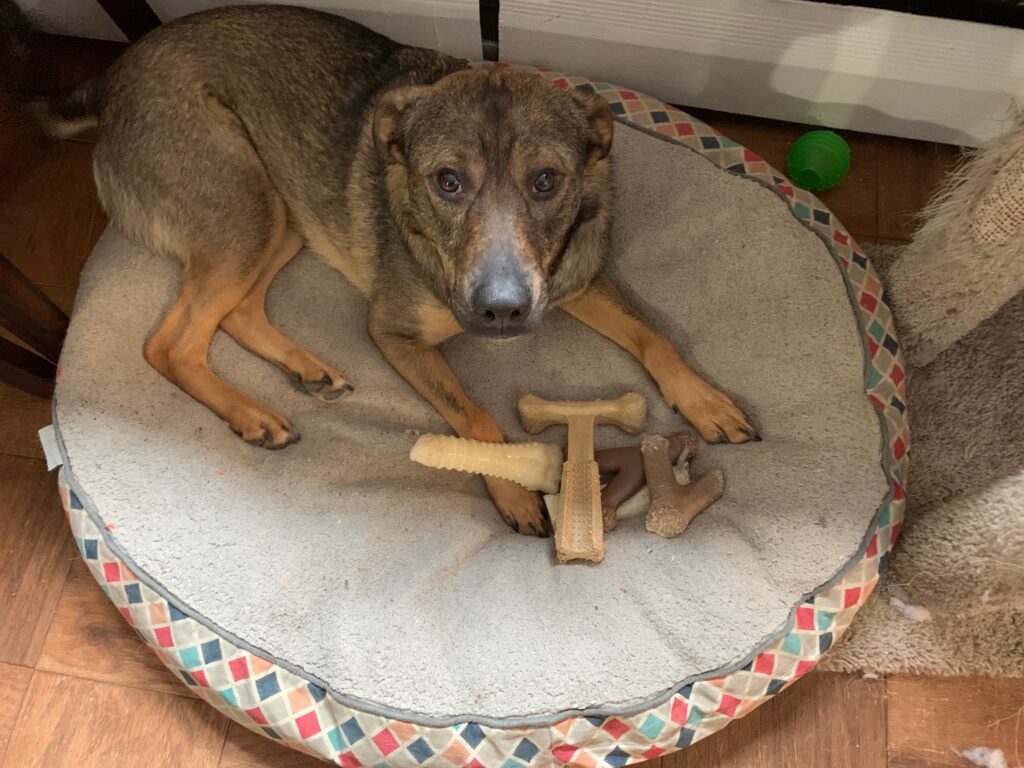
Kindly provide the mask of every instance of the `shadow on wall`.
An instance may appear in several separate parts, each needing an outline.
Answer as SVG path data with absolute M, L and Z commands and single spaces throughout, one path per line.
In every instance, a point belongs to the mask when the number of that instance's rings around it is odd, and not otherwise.
M 794 121 L 825 126 L 856 126 L 857 130 L 901 136 L 933 136 L 949 134 L 949 127 L 930 121 L 900 117 L 895 112 L 879 109 L 868 105 L 891 103 L 893 86 L 888 79 L 893 74 L 885 69 L 893 51 L 902 48 L 899 26 L 888 18 L 882 31 L 884 43 L 877 48 L 877 55 L 860 63 L 858 75 L 844 74 L 842 86 L 843 101 L 834 100 L 838 88 L 836 71 L 850 72 L 851 65 L 840 66 L 843 59 L 860 54 L 854 41 L 870 38 L 876 46 L 880 30 L 876 20 L 854 10 L 841 7 L 833 7 L 820 18 L 828 18 L 831 27 L 801 33 L 800 28 L 793 28 L 791 36 L 779 44 L 784 50 L 774 67 L 761 69 L 755 90 L 765 93 L 764 109 L 774 109 Z M 971 140 L 967 135 L 950 137 L 949 143 L 962 144 Z M 832 42 L 841 30 L 844 43 L 838 46 Z M 813 70 L 806 65 L 814 61 Z M 894 110 L 904 106 L 893 104 Z

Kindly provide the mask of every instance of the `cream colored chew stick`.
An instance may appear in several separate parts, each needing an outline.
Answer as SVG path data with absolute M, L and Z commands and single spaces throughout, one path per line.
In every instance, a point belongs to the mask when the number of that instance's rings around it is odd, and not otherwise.
M 535 442 L 514 444 L 510 443 L 493 443 L 442 435 L 428 434 L 420 437 L 410 451 L 410 460 L 433 468 L 475 473 L 496 477 L 520 484 L 528 489 L 552 493 L 558 491 L 562 460 L 562 451 L 557 445 Z
M 568 445 L 566 461 L 562 469 L 561 500 L 562 507 L 561 523 L 555 534 L 556 555 L 561 563 L 579 559 L 600 562 L 604 556 L 603 526 L 598 465 L 594 460 L 594 429 L 596 424 L 610 423 L 630 432 L 640 432 L 645 421 L 645 402 L 642 394 L 632 393 L 611 401 L 551 402 L 532 395 L 523 396 L 517 403 L 521 421 L 527 432 L 535 433 L 557 423 L 568 423 Z

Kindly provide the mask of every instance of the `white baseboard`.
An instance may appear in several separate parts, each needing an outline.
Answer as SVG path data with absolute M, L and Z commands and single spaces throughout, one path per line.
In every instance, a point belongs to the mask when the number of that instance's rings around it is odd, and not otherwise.
M 1024 96 L 1024 31 L 878 10 L 783 0 L 501 0 L 500 47 L 502 60 L 546 66 L 632 87 L 669 102 L 811 124 L 974 146 L 1009 129 L 1013 101 Z
M 507 61 L 542 65 L 632 87 L 674 103 L 798 122 L 973 146 L 1004 132 L 1012 125 L 1011 109 L 1015 99 L 1024 99 L 1024 31 L 878 10 L 787 0 L 502 0 L 500 24 L 501 58 Z M 283 0 L 341 13 L 405 43 L 435 48 L 476 60 L 481 54 L 478 0 Z M 124 39 L 93 0 L 18 0 L 52 31 L 111 39 Z M 148 0 L 163 21 L 224 3 L 229 0 Z

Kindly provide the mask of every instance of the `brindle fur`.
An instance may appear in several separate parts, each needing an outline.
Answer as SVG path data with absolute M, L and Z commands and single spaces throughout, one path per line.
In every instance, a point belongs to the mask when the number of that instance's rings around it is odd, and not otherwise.
M 560 91 L 535 75 L 500 68 L 476 68 L 437 52 L 405 47 L 339 17 L 296 8 L 257 6 L 208 11 L 165 25 L 131 47 L 103 77 L 50 104 L 45 117 L 54 130 L 98 122 L 94 170 L 99 195 L 115 226 L 148 248 L 182 262 L 181 293 L 145 346 L 145 357 L 157 370 L 215 412 L 248 442 L 276 449 L 299 440 L 289 420 L 224 383 L 207 366 L 208 347 L 218 327 L 279 367 L 313 395 L 331 402 L 352 389 L 345 376 L 274 329 L 264 314 L 265 292 L 278 271 L 307 243 L 363 293 L 370 302 L 370 333 L 389 362 L 438 410 L 459 435 L 495 442 L 504 439 L 494 419 L 470 400 L 436 347 L 472 320 L 471 292 L 498 262 L 528 283 L 531 304 L 520 330 L 532 328 L 549 306 L 559 306 L 636 355 L 658 383 L 664 396 L 709 440 L 747 441 L 757 433 L 731 400 L 690 370 L 670 344 L 633 313 L 601 271 L 608 250 L 612 203 L 610 148 L 614 123 L 606 103 L 594 94 Z M 544 535 L 549 529 L 538 495 L 506 481 L 487 478 L 488 491 L 505 520 L 520 532 Z M 458 204 L 440 198 L 434 183 L 439 168 L 456 168 L 465 183 Z M 554 198 L 538 201 L 529 180 L 542 169 L 555 169 L 560 183 Z

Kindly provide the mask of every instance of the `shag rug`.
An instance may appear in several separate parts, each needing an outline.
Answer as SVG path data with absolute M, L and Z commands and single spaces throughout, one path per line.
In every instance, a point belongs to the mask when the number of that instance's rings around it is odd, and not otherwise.
M 1024 293 L 1019 294 L 928 364 L 908 371 L 908 401 L 911 417 L 912 444 L 905 526 L 885 580 L 861 611 L 846 636 L 823 661 L 821 667 L 840 671 L 901 672 L 942 675 L 1024 676 Z M 869 245 L 866 249 L 883 277 L 899 257 L 900 247 Z M 893 603 L 925 608 L 927 613 L 897 608 Z M 901 307 L 894 307 L 899 321 Z

